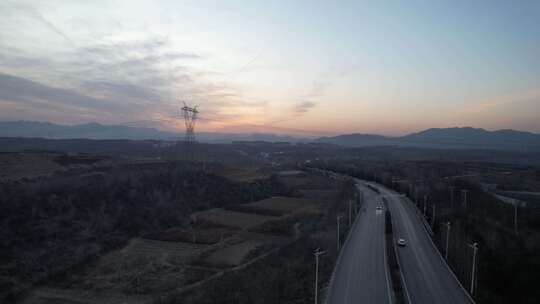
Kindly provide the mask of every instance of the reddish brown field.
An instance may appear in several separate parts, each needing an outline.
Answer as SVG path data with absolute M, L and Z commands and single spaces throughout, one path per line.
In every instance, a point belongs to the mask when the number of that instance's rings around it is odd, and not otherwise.
M 269 210 L 281 212 L 285 214 L 295 213 L 302 212 L 316 212 L 320 206 L 312 200 L 303 198 L 281 197 L 274 197 L 252 203 L 247 205 L 260 210 Z
M 255 214 L 233 211 L 226 210 L 220 208 L 212 209 L 191 214 L 191 218 L 196 227 L 198 224 L 207 225 L 212 225 L 215 227 L 226 227 L 234 229 L 242 229 L 246 230 L 263 223 L 276 217 L 270 216 Z
M 154 238 L 162 241 L 179 242 L 187 242 L 199 244 L 214 244 L 230 236 L 235 233 L 235 229 L 223 228 L 195 228 L 188 229 L 176 227 L 168 229 L 153 237 Z

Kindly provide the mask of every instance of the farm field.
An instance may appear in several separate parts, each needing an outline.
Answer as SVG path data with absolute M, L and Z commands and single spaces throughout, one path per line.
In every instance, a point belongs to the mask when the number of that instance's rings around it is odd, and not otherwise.
M 190 283 L 192 271 L 186 268 L 199 254 L 210 246 L 183 242 L 174 242 L 160 241 L 136 238 L 131 240 L 124 248 L 112 252 L 100 258 L 94 263 L 79 273 L 72 275 L 67 282 L 58 286 L 50 286 L 36 289 L 23 303 L 122 303 L 127 300 L 131 303 L 143 303 L 155 298 L 163 293 Z M 81 301 L 81 295 L 84 295 L 84 301 Z
M 146 238 L 159 240 L 163 241 L 176 242 L 187 242 L 199 244 L 214 244 L 221 241 L 226 238 L 234 234 L 236 229 L 229 228 L 225 227 L 217 228 L 204 228 L 192 227 L 188 228 L 176 227 L 172 227 L 160 233 L 155 235 L 150 235 Z
M 281 212 L 288 214 L 290 213 L 305 212 L 311 212 L 316 211 L 319 207 L 317 203 L 312 200 L 303 198 L 279 197 L 274 197 L 252 203 L 246 205 L 256 209 L 265 210 L 269 210 Z
M 220 170 L 214 173 L 227 178 L 235 181 L 246 182 L 250 182 L 262 179 L 268 178 L 269 174 L 256 167 L 247 167 L 245 168 L 229 168 Z
M 122 303 L 126 300 L 130 303 L 149 303 L 160 295 L 204 279 L 219 271 L 240 265 L 272 248 L 283 245 L 292 240 L 292 236 L 282 233 L 282 230 L 290 230 L 298 214 L 317 212 L 319 204 L 313 200 L 301 198 L 273 197 L 256 202 L 247 204 L 254 212 L 234 211 L 217 208 L 191 214 L 194 226 L 190 228 L 171 228 L 145 238 L 133 238 L 126 246 L 102 257 L 79 273 L 70 277 L 69 281 L 59 286 L 48 286 L 35 289 L 25 300 L 24 304 L 37 303 Z M 280 212 L 283 216 L 273 216 L 256 214 L 262 210 L 270 210 Z M 274 232 L 256 232 L 257 228 Z
M 242 229 L 246 230 L 262 224 L 274 218 L 274 216 L 270 216 L 225 210 L 221 208 L 217 208 L 194 213 L 191 216 L 192 221 L 196 226 L 203 225 L 208 225 L 211 227 L 229 227 L 235 229 Z
M 279 174 L 278 178 L 280 182 L 290 187 L 303 190 L 317 190 L 332 189 L 337 183 L 323 176 L 303 174 L 298 173 L 294 174 L 290 174 L 285 171 L 288 174 Z
M 322 200 L 326 200 L 331 199 L 338 195 L 338 191 L 336 190 L 330 190 L 310 189 L 300 189 L 299 191 L 303 196 L 303 197 L 307 199 Z
M 21 303 L 26 304 L 110 304 L 125 303 L 142 304 L 147 303 L 151 300 L 148 296 L 136 295 L 127 295 L 119 293 L 101 292 L 78 289 L 65 289 L 50 287 L 41 287 L 32 291 L 30 295 Z
M 233 195 L 226 204 L 213 203 L 222 207 L 193 212 L 194 208 L 180 221 L 171 221 L 172 225 L 165 225 L 134 234 L 106 251 L 97 251 L 79 264 L 73 264 L 73 269 L 61 274 L 45 284 L 38 284 L 19 297 L 20 303 L 29 304 L 53 303 L 88 304 L 152 303 L 170 295 L 187 292 L 209 282 L 216 281 L 224 274 L 243 270 L 244 266 L 256 261 L 266 261 L 268 254 L 285 248 L 310 232 L 310 223 L 322 216 L 325 204 L 334 201 L 338 192 L 324 184 L 325 179 L 332 187 L 333 181 L 300 171 L 290 170 L 278 175 L 271 186 L 284 191 L 265 194 L 261 200 L 246 202 L 250 195 L 246 188 L 241 204 L 236 204 Z M 84 184 L 100 180 L 103 172 L 81 171 L 79 175 Z M 234 178 L 244 175 L 242 180 L 248 176 L 268 176 L 257 170 L 240 168 Z M 296 180 L 288 186 L 282 184 L 281 178 Z M 85 159 L 67 157 L 77 165 Z M 56 164 L 60 168 L 69 168 L 72 164 Z M 133 169 L 126 178 L 132 176 L 137 170 Z M 151 169 L 146 170 L 136 174 L 147 174 Z M 268 181 L 256 181 L 255 186 Z M 158 165 L 148 164 L 147 168 Z
M 218 267 L 230 267 L 237 266 L 243 263 L 251 252 L 264 245 L 264 241 L 251 240 L 247 240 L 238 243 L 229 245 L 218 249 L 209 254 L 202 262 L 206 265 L 212 265 Z
M 53 153 L 0 153 L 0 180 L 17 180 L 23 178 L 31 178 L 50 175 L 56 171 L 63 169 L 63 166 L 53 160 L 60 155 Z

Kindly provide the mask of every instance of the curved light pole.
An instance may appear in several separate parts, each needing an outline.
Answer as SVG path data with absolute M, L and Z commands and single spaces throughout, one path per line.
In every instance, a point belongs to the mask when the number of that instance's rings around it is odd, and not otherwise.
M 446 223 L 447 231 L 446 237 L 445 260 L 449 261 L 448 260 L 448 256 L 449 244 L 449 237 L 450 235 L 451 223 L 449 222 Z
M 315 294 L 314 303 L 317 304 L 318 304 L 318 272 L 319 260 L 319 256 L 324 254 L 327 252 L 323 251 L 320 251 L 320 248 L 317 248 L 314 253 L 314 254 L 316 261 L 316 268 L 315 273 L 316 271 L 315 280 Z
M 470 292 L 471 295 L 473 295 L 475 287 L 475 281 L 476 263 L 478 246 L 477 242 L 476 242 L 469 246 L 473 248 L 473 256 L 471 273 Z
M 342 215 L 338 215 L 336 218 L 337 222 L 337 250 L 339 253 L 340 247 L 340 222 L 343 217 Z

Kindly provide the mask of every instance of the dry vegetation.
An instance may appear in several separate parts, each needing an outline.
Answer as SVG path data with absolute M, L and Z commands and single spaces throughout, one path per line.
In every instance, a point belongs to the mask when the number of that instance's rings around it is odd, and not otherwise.
M 132 163 L 97 169 L 91 165 L 100 158 L 59 154 L 3 154 L 2 175 L 11 177 L 0 182 L 2 239 L 0 283 L 2 300 L 27 303 L 152 303 L 166 296 L 189 291 L 191 287 L 214 283 L 221 273 L 237 271 L 277 250 L 306 239 L 321 221 L 331 205 L 339 201 L 340 184 L 323 177 L 296 171 L 273 174 L 267 169 L 245 168 L 222 171 L 217 175 L 186 164 L 148 163 Z M 69 168 L 86 166 L 84 170 L 71 172 Z M 19 180 L 24 177 L 37 179 Z M 29 164 L 26 170 L 23 163 Z
M 252 207 L 256 210 L 260 210 L 262 211 L 267 210 L 279 212 L 286 214 L 304 212 L 315 212 L 319 209 L 319 205 L 315 204 L 313 200 L 302 198 L 280 197 L 274 197 L 252 203 L 246 205 Z
M 85 290 L 80 296 L 101 299 L 100 294 L 112 294 L 111 298 L 126 296 L 152 297 L 208 277 L 213 271 L 189 266 L 198 253 L 232 234 L 229 230 L 199 231 L 199 241 L 190 241 L 188 231 L 201 227 L 190 227 L 189 215 L 200 210 L 246 202 L 252 197 L 259 199 L 278 194 L 285 195 L 288 190 L 272 178 L 254 183 L 235 182 L 201 171 L 200 167 L 179 163 L 165 164 L 135 164 L 115 166 L 95 174 L 86 170 L 79 174 L 56 174 L 50 177 L 33 180 L 5 181 L 0 183 L 0 255 L 0 302 L 14 302 L 24 298 L 35 303 L 60 301 L 61 295 L 65 293 L 67 302 L 75 300 L 69 297 L 75 291 Z M 87 162 L 88 158 L 74 160 Z M 63 159 L 70 162 L 74 159 Z
M 24 178 L 32 178 L 50 175 L 59 170 L 63 169 L 63 166 L 56 162 L 55 160 L 59 155 L 55 153 L 0 153 L 0 180 L 16 180 Z
M 267 178 L 271 175 L 267 172 L 258 167 L 245 167 L 243 168 L 225 168 L 215 171 L 216 174 L 232 180 L 244 182 L 250 182 Z
M 216 267 L 230 267 L 237 266 L 244 262 L 247 256 L 252 252 L 258 248 L 264 245 L 264 242 L 255 240 L 246 240 L 235 244 L 231 244 L 217 249 L 209 254 L 202 262 L 207 265 L 212 265 Z
M 273 219 L 273 216 L 267 216 L 226 210 L 219 208 L 198 212 L 191 215 L 192 220 L 196 226 L 219 227 L 228 227 L 234 229 L 242 229 L 246 230 L 259 225 L 269 220 Z

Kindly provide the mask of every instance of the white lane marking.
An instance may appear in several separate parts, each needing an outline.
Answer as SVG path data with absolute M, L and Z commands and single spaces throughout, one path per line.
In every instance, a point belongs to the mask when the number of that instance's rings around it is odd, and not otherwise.
M 452 270 L 443 257 L 441 253 L 438 249 L 434 243 L 432 238 L 429 235 L 429 233 L 427 229 L 424 224 L 425 223 L 420 223 L 420 224 L 425 232 L 429 241 L 433 247 L 434 250 L 438 255 L 443 264 L 456 282 L 463 292 L 472 303 L 475 303 L 474 299 L 471 296 L 468 291 L 464 288 L 462 284 Z M 419 212 L 419 211 L 407 197 L 404 197 L 405 202 L 404 203 L 408 205 L 404 207 L 403 205 L 404 209 L 410 208 L 408 209 L 412 208 L 412 212 L 416 215 L 420 217 L 422 216 Z M 420 221 L 422 220 L 421 218 Z
M 329 292 L 326 301 L 327 303 L 329 298 L 333 298 L 332 296 L 334 293 L 334 282 L 336 274 L 338 270 L 338 268 L 341 268 L 341 260 L 348 250 L 347 250 L 349 242 L 352 237 L 353 233 L 350 233 L 355 230 L 355 228 L 358 224 L 359 220 L 360 222 L 361 213 L 358 213 L 355 217 L 352 226 L 351 230 L 348 232 L 345 240 L 338 254 L 338 256 L 330 279 L 329 288 Z M 361 191 L 360 189 L 357 190 Z
M 407 297 L 407 303 L 412 304 L 412 302 L 405 277 L 402 268 L 400 261 L 400 255 L 394 244 L 393 249 L 394 247 L 394 253 L 396 256 L 396 261 L 397 261 L 404 288 L 406 297 Z M 396 228 L 396 221 L 395 216 L 392 216 L 392 224 L 394 231 Z M 390 196 L 391 199 L 397 197 L 395 196 Z M 405 230 L 407 230 L 407 234 L 409 234 L 409 232 L 406 227 Z M 381 189 L 385 192 L 387 192 L 386 189 Z M 399 203 L 397 206 L 398 210 L 399 208 Z M 392 200 L 394 203 L 396 202 Z
M 352 252 L 353 254 L 353 267 L 349 267 L 349 269 L 347 277 L 347 282 L 345 291 L 345 295 L 346 303 L 350 303 L 350 293 L 349 293 L 351 281 L 351 277 L 353 270 L 357 268 L 358 264 L 358 259 L 354 259 L 354 253 L 357 252 L 357 248 L 360 242 L 352 240 L 353 244 Z M 354 238 L 355 231 L 359 221 L 360 221 L 360 216 L 358 213 L 355 217 L 355 220 L 348 234 L 349 235 L 351 239 Z M 342 250 L 345 249 L 344 247 Z
M 389 272 L 387 259 L 387 255 L 386 238 L 384 227 L 383 228 L 383 244 L 384 256 L 385 276 L 387 287 L 387 292 L 389 303 L 388 301 L 389 304 L 393 303 L 392 298 L 391 288 L 392 288 L 390 283 L 388 274 Z M 383 227 L 385 224 L 385 218 L 383 218 Z
M 386 283 L 387 287 L 386 290 L 388 298 L 388 302 L 389 304 L 393 303 L 392 298 L 392 289 L 391 284 L 389 278 L 389 271 L 387 259 L 386 245 L 385 232 L 385 227 L 384 229 L 385 222 L 385 218 L 383 218 L 382 221 L 382 226 L 383 224 L 382 231 L 383 235 L 382 236 L 383 250 L 384 270 Z M 376 200 L 380 200 L 380 198 L 385 197 L 385 196 L 378 194 L 370 194 L 366 200 L 367 203 L 374 195 Z M 381 210 L 376 210 L 376 215 L 382 215 L 384 210 L 385 209 Z
M 352 250 L 353 253 L 359 251 L 359 247 L 363 247 L 361 243 L 357 241 L 354 241 L 354 235 L 359 221 L 363 220 L 367 221 L 367 218 L 360 219 L 361 212 L 355 217 L 355 221 L 351 229 L 348 233 L 348 237 L 345 243 L 349 245 L 349 246 L 343 246 L 339 256 L 338 261 L 342 256 L 345 260 L 348 257 L 343 257 L 345 250 L 348 251 Z M 360 259 L 353 258 L 352 265 L 348 269 L 346 286 L 344 294 L 344 304 L 355 303 L 351 297 L 353 296 L 350 292 L 350 288 L 353 280 L 351 278 L 353 271 L 359 270 Z M 388 277 L 389 273 L 386 254 L 386 247 L 384 236 L 384 227 L 382 228 L 383 235 L 382 237 L 384 254 L 383 255 L 384 262 L 385 276 L 387 288 L 386 288 L 388 299 L 388 303 L 391 304 L 392 302 L 391 285 Z M 366 195 L 365 206 L 362 208 L 369 209 L 375 207 L 376 203 L 373 201 L 373 197 L 379 196 L 375 194 L 376 195 Z M 377 210 L 376 214 L 383 214 L 382 210 Z M 348 248 L 351 245 L 349 241 L 353 242 L 353 248 Z M 357 187 L 359 191 L 362 191 L 361 187 Z M 373 219 L 377 222 L 377 217 Z M 356 231 L 356 235 L 358 235 L 358 231 Z M 381 224 L 384 226 L 384 222 Z M 365 214 L 368 216 L 373 216 L 369 215 Z
M 355 241 L 353 247 L 353 254 L 352 259 L 353 259 L 352 263 L 353 263 L 352 267 L 349 268 L 349 270 L 346 287 L 345 291 L 346 297 L 346 303 L 350 303 L 351 301 L 351 293 L 349 292 L 351 283 L 351 276 L 354 270 L 358 268 L 359 259 L 355 258 L 354 252 L 358 252 L 358 247 L 361 243 L 359 241 Z M 351 231 L 348 233 L 354 233 L 353 229 L 357 226 L 353 226 Z

